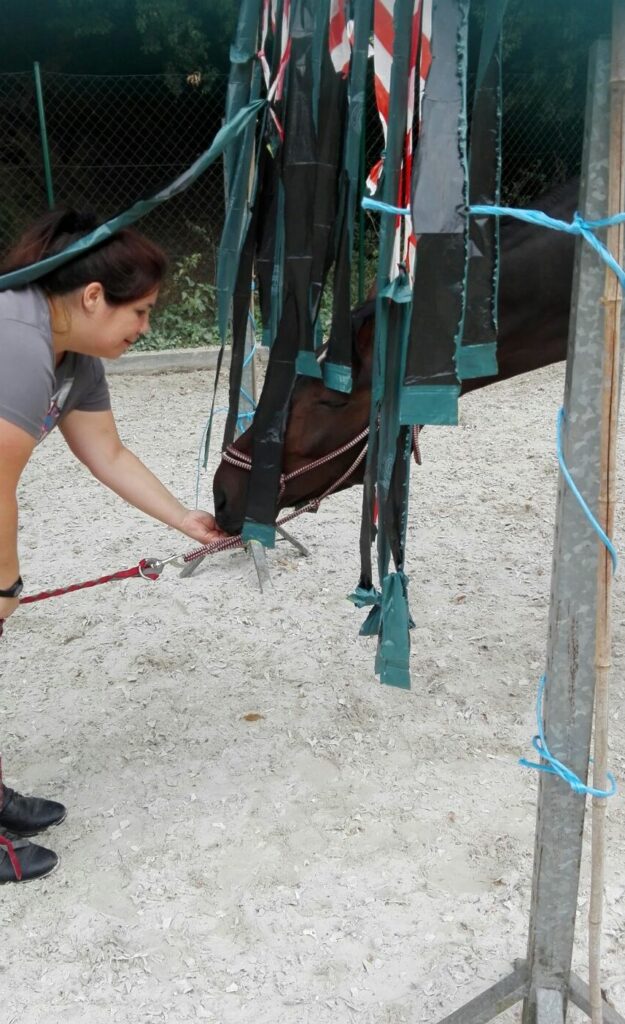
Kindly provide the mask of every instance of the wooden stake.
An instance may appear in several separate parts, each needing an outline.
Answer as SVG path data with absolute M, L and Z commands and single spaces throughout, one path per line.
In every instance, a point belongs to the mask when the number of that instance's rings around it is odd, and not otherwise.
M 604 349 L 603 370 L 598 518 L 603 530 L 611 537 L 613 533 L 615 501 L 617 427 L 618 423 L 620 334 L 622 290 L 614 273 L 607 268 L 604 295 Z M 608 787 L 607 771 L 609 706 L 609 673 L 611 665 L 612 575 L 611 559 L 608 551 L 602 544 L 599 559 L 597 597 L 596 644 L 596 684 L 595 697 L 593 787 L 605 791 Z M 621 212 L 625 205 L 625 0 L 613 0 L 612 67 L 610 85 L 610 129 L 608 215 Z M 601 931 L 605 873 L 606 799 L 594 797 L 592 803 L 592 866 L 589 920 L 589 975 L 592 1024 L 603 1024 L 601 984 Z M 622 263 L 625 232 L 623 224 L 608 228 L 607 245 L 617 262 Z

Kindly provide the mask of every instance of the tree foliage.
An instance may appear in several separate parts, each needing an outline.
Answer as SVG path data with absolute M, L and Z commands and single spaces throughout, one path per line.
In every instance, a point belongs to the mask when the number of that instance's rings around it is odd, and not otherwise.
M 4 12 L 4 37 L 12 39 L 14 52 L 12 66 L 3 70 L 25 70 L 37 59 L 49 70 L 78 73 L 199 73 L 207 82 L 213 74 L 227 72 L 230 43 L 235 29 L 238 7 L 237 0 L 29 0 L 27 13 L 17 0 L 10 0 Z

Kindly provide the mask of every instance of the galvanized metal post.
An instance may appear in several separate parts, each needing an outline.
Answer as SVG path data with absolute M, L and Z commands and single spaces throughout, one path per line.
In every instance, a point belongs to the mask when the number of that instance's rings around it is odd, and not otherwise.
M 594 698 L 598 540 L 561 475 L 558 493 L 553 560 L 544 717 L 546 741 L 552 754 L 585 781 L 588 775 Z M 555 775 L 540 773 L 534 871 L 528 952 L 530 986 L 523 1013 L 523 1024 L 541 1024 L 561 1019 L 566 1012 L 574 937 L 586 801 Z M 564 456 L 573 479 L 577 481 L 591 510 L 596 513 L 599 493 L 600 418 L 602 377 L 604 268 L 589 245 L 578 244 L 564 401 L 566 420 L 563 433 Z M 608 43 L 602 40 L 593 50 L 587 110 L 584 166 L 579 207 L 586 219 L 599 219 L 607 214 L 610 51 Z M 558 993 L 547 1000 L 544 991 Z
M 44 100 L 40 66 L 39 62 L 34 62 L 34 74 L 39 123 L 46 189 L 48 204 L 51 210 L 55 204 L 52 175 L 52 171 L 47 132 Z
M 590 1008 L 589 987 L 571 972 L 586 798 L 573 792 L 558 776 L 540 773 L 533 885 L 527 960 L 517 962 L 514 972 L 449 1016 L 440 1024 L 485 1024 L 520 999 L 524 999 L 523 1024 L 563 1024 L 569 999 L 588 1014 Z M 595 677 L 595 615 L 599 542 L 562 477 L 558 491 L 552 577 L 544 718 L 546 742 L 552 754 L 584 780 L 588 777 Z M 599 447 L 603 336 L 603 266 L 588 244 L 577 244 L 564 402 L 566 421 L 563 439 L 564 457 L 590 508 L 596 510 L 599 492 Z M 580 209 L 588 221 L 606 216 L 608 153 L 608 90 L 610 74 L 610 45 L 602 40 L 593 47 L 589 80 Z M 625 1019 L 604 1001 L 603 1024 L 625 1024 Z

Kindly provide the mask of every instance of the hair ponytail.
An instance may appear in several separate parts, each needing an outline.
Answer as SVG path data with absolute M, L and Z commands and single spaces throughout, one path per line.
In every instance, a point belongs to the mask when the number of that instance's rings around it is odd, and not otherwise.
M 159 247 L 133 228 L 123 228 L 110 238 L 38 279 L 35 283 L 51 296 L 64 295 L 95 281 L 102 284 L 106 300 L 111 305 L 120 305 L 143 297 L 159 285 L 166 272 L 167 262 L 164 252 Z M 100 223 L 93 212 L 80 212 L 67 208 L 57 208 L 43 215 L 26 230 L 4 259 L 0 271 L 6 273 L 30 265 L 59 252 L 94 230 Z

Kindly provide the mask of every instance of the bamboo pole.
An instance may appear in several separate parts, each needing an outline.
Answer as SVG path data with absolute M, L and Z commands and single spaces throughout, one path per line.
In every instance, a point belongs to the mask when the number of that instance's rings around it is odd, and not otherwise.
M 600 456 L 600 488 L 598 504 L 599 523 L 610 538 L 613 533 L 615 502 L 617 428 L 618 424 L 620 333 L 622 290 L 614 273 L 606 268 L 604 295 L 604 344 Z M 611 666 L 612 600 L 612 566 L 608 550 L 602 544 L 599 557 L 597 594 L 596 667 L 593 780 L 594 789 L 608 789 L 607 769 L 609 709 L 609 674 Z M 610 83 L 610 123 L 608 216 L 621 211 L 625 208 L 625 0 L 613 0 L 612 63 Z M 589 975 L 592 1024 L 603 1024 L 603 1007 L 601 985 L 601 936 L 604 886 L 607 803 L 605 798 L 592 797 L 591 887 L 589 917 Z M 623 259 L 624 225 L 616 225 L 608 229 L 607 246 L 619 264 Z

